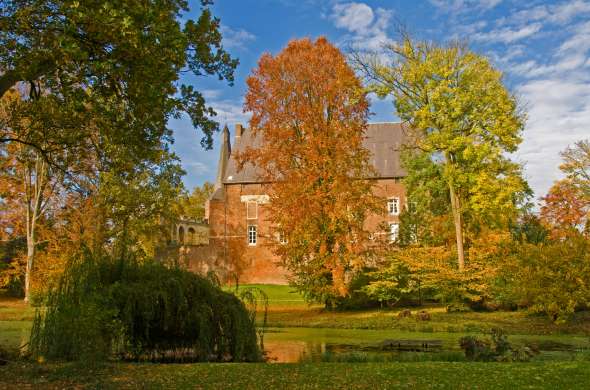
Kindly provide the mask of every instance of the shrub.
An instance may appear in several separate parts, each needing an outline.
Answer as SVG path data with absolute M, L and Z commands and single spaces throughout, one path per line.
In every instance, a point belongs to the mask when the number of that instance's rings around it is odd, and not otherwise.
M 464 304 L 458 303 L 451 303 L 453 304 L 447 305 L 446 309 L 447 313 L 461 313 L 468 312 L 472 311 L 470 307 Z
M 500 295 L 504 301 L 513 301 L 522 307 L 527 307 L 535 312 L 544 313 L 557 322 L 566 322 L 575 311 L 590 305 L 590 241 L 580 234 L 573 235 L 566 240 L 559 240 L 537 245 L 524 243 L 515 248 L 512 255 L 508 257 L 502 269 Z
M 139 263 L 133 260 L 114 259 L 106 255 L 97 255 L 86 251 L 71 261 L 57 286 L 48 292 L 46 311 L 38 310 L 33 325 L 30 344 L 32 356 L 50 359 L 81 360 L 103 360 L 114 357 L 136 360 L 171 361 L 257 361 L 262 358 L 258 347 L 254 320 L 243 304 L 236 296 L 222 291 L 208 280 L 187 271 L 153 262 Z
M 354 276 L 349 285 L 349 292 L 347 296 L 335 298 L 334 301 L 335 307 L 339 310 L 355 310 L 372 308 L 380 305 L 379 299 L 373 296 L 371 296 L 365 291 L 366 285 L 370 282 L 370 278 L 366 272 L 359 272 Z
M 476 336 L 464 336 L 459 341 L 460 346 L 464 351 L 466 359 L 472 361 L 481 361 L 486 362 L 495 361 L 520 362 L 529 361 L 533 354 L 532 350 L 527 347 L 515 348 L 509 343 L 506 335 L 499 329 L 492 329 L 491 334 L 491 339 L 481 339 Z
M 416 318 L 421 321 L 429 321 L 431 320 L 431 316 L 429 312 L 422 310 L 423 311 L 419 311 L 416 315 Z

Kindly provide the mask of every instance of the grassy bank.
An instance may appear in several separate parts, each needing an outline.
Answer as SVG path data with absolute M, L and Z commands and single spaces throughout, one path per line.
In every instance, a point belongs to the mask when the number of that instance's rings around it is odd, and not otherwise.
M 273 285 L 247 285 L 240 288 L 256 287 L 261 289 L 268 295 L 269 301 L 268 326 L 273 327 L 297 327 L 390 330 L 430 333 L 437 332 L 460 333 L 487 333 L 493 328 L 503 328 L 508 334 L 535 335 L 575 335 L 590 336 L 590 312 L 577 313 L 571 322 L 558 325 L 542 315 L 532 315 L 524 311 L 475 312 L 447 313 L 443 305 L 411 308 L 414 314 L 420 310 L 427 310 L 431 316 L 431 321 L 418 321 L 415 316 L 404 318 L 398 318 L 399 313 L 403 308 L 350 311 L 326 311 L 319 305 L 309 305 L 292 287 Z
M 391 388 L 456 388 L 505 389 L 525 388 L 552 389 L 566 388 L 570 389 L 585 388 L 590 380 L 590 363 L 584 362 L 505 364 L 501 363 L 456 363 L 423 362 L 419 363 L 378 364 L 372 363 L 266 364 L 189 364 L 185 365 L 123 364 L 112 364 L 91 368 L 68 364 L 37 365 L 23 364 L 0 367 L 0 388 L 15 389 L 28 387 L 67 388 L 83 385 L 87 388 L 139 388 L 162 389 L 176 388 L 181 389 L 239 389 L 364 388 L 380 389 Z
M 466 333 L 484 333 L 493 327 L 502 327 L 517 345 L 526 339 L 542 343 L 565 343 L 582 353 L 561 354 L 548 361 L 536 361 L 528 363 L 480 363 L 441 361 L 422 361 L 380 362 L 369 359 L 365 362 L 346 362 L 283 364 L 133 364 L 113 363 L 91 366 L 78 364 L 15 362 L 0 367 L 0 388 L 16 389 L 33 387 L 52 388 L 84 387 L 89 388 L 211 388 L 215 389 L 238 388 L 258 389 L 287 388 L 491 388 L 498 389 L 529 388 L 585 388 L 590 381 L 590 363 L 586 352 L 590 350 L 590 314 L 581 312 L 571 324 L 557 326 L 543 316 L 530 316 L 526 312 L 460 313 L 446 313 L 443 307 L 426 307 L 433 318 L 429 321 L 418 321 L 416 317 L 398 318 L 399 309 L 343 312 L 328 312 L 317 306 L 309 306 L 292 288 L 285 286 L 257 285 L 269 296 L 269 332 L 265 339 L 268 344 L 277 343 L 289 353 L 297 354 L 296 348 L 308 343 L 321 349 L 324 343 L 345 344 L 378 342 L 390 338 L 439 339 L 447 346 L 457 346 L 457 338 Z M 0 298 L 0 346 L 14 348 L 26 342 L 35 310 L 18 300 Z
M 0 346 L 6 347 L 11 349 L 16 348 L 28 342 L 29 333 L 34 315 L 34 309 L 22 301 L 22 299 L 6 298 L 0 296 Z

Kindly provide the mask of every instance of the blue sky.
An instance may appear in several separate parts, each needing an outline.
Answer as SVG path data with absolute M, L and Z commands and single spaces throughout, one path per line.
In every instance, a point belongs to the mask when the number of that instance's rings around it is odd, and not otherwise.
M 415 0 L 366 1 L 310 0 L 217 0 L 213 7 L 214 14 L 221 19 L 225 48 L 240 60 L 234 86 L 230 87 L 212 78 L 190 78 L 182 81 L 192 83 L 202 92 L 218 113 L 217 120 L 233 129 L 236 123 L 247 124 L 248 116 L 242 112 L 243 97 L 246 91 L 245 80 L 263 52 L 277 53 L 293 38 L 325 36 L 342 49 L 351 45 L 363 48 L 378 49 L 382 43 L 396 39 L 396 23 L 401 22 L 418 38 L 440 41 L 455 38 L 467 39 L 472 49 L 490 57 L 497 68 L 504 72 L 506 85 L 516 94 L 528 112 L 528 119 L 521 148 L 514 158 L 524 164 L 526 176 L 537 197 L 544 195 L 553 181 L 559 178 L 559 152 L 577 140 L 590 137 L 590 0 L 551 1 L 529 0 Z M 189 189 L 206 181 L 215 181 L 219 139 L 212 151 L 204 151 L 198 143 L 202 135 L 185 118 L 171 122 L 176 141 L 173 148 L 179 156 L 187 173 L 183 181 Z M 396 121 L 392 102 L 374 100 L 371 108 L 373 113 L 371 121 Z

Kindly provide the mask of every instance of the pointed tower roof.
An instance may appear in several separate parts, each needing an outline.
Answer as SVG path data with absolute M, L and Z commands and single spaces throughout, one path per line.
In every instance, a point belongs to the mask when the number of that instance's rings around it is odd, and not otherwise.
M 219 155 L 217 175 L 214 187 L 214 191 L 211 199 L 217 199 L 222 197 L 223 185 L 223 181 L 225 176 L 226 170 L 231 154 L 230 133 L 226 124 L 222 131 L 221 143 Z

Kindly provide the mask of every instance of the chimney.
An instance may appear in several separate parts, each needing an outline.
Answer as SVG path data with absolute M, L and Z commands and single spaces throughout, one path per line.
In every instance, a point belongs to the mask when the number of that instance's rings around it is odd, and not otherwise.
M 239 123 L 235 125 L 235 137 L 237 138 L 241 137 L 244 131 L 244 128 L 241 123 L 240 125 Z

